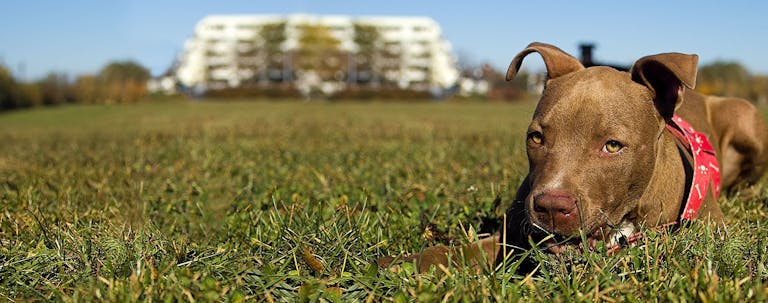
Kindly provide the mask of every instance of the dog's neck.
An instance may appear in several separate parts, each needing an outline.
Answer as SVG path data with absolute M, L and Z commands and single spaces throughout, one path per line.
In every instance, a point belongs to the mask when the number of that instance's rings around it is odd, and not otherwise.
M 686 178 L 684 163 L 676 143 L 677 139 L 673 134 L 665 130 L 657 142 L 657 155 L 655 160 L 654 169 L 648 185 L 639 200 L 635 212 L 629 216 L 636 226 L 652 226 L 677 221 L 681 203 L 685 196 Z

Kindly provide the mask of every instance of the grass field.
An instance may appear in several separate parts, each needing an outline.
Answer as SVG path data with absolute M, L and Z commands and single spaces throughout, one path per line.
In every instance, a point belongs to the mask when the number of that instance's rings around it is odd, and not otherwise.
M 513 274 L 515 263 L 479 273 L 460 268 L 416 274 L 410 263 L 387 271 L 373 265 L 377 257 L 406 254 L 437 243 L 468 243 L 466 229 L 481 230 L 480 218 L 499 217 L 527 170 L 524 147 L 524 135 L 534 104 L 336 103 L 196 102 L 176 101 L 123 106 L 70 106 L 0 114 L 0 301 L 54 300 L 59 301 L 249 301 L 280 302 L 313 301 L 349 302 L 466 301 L 667 302 L 768 301 L 768 188 L 764 185 L 720 199 L 729 222 L 728 230 L 718 230 L 701 223 L 675 234 L 652 234 L 642 244 L 609 256 L 601 251 L 550 256 L 534 252 L 529 257 L 540 264 L 536 275 L 524 277 Z M 421 234 L 427 223 L 437 228 L 430 240 Z M 494 209 L 497 195 L 503 203 Z

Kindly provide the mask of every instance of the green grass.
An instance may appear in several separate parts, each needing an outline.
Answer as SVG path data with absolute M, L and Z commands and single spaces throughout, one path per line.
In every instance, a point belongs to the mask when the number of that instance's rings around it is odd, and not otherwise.
M 437 226 L 441 241 L 461 244 L 469 241 L 461 227 L 479 229 L 480 218 L 500 216 L 528 168 L 522 141 L 534 104 L 468 104 L 200 102 L 173 101 L 124 106 L 70 106 L 0 114 L 0 300 L 107 301 L 250 301 L 281 302 L 310 301 L 564 301 L 573 302 L 616 301 L 768 301 L 768 191 L 762 183 L 747 192 L 720 198 L 730 227 L 723 231 L 701 223 L 674 235 L 654 234 L 642 244 L 609 256 L 601 252 L 575 253 L 555 257 L 536 253 L 530 257 L 540 264 L 537 276 L 519 277 L 512 272 L 513 265 L 479 274 L 466 269 L 416 274 L 409 263 L 388 271 L 372 265 L 379 256 L 407 254 L 438 242 L 425 240 L 420 232 L 427 222 Z M 502 205 L 494 210 L 494 197 L 502 197 Z

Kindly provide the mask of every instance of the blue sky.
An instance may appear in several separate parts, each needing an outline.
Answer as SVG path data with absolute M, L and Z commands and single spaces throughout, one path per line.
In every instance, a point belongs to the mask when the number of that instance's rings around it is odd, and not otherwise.
M 27 80 L 41 77 L 51 70 L 73 74 L 92 73 L 111 60 L 133 59 L 150 68 L 154 75 L 163 72 L 182 49 L 183 42 L 190 36 L 197 21 L 207 14 L 283 14 L 296 13 L 325 14 L 430 16 L 441 25 L 444 35 L 453 44 L 454 52 L 474 62 L 488 62 L 500 69 L 505 69 L 511 58 L 529 42 L 540 41 L 555 44 L 576 56 L 578 42 L 589 41 L 597 43 L 595 57 L 602 61 L 628 64 L 645 55 L 670 51 L 699 54 L 701 64 L 719 59 L 740 61 L 752 72 L 768 74 L 768 2 L 760 1 L 509 1 L 389 0 L 385 1 L 297 0 L 160 0 L 94 0 L 82 1 L 38 0 L 32 1 L 8 0 L 0 8 L 0 62 Z M 541 69 L 540 60 L 533 57 L 524 64 L 524 68 Z

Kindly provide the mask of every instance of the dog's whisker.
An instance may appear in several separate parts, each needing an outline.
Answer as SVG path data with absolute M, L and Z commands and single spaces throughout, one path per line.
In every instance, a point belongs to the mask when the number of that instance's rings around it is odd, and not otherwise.
M 521 251 L 525 251 L 526 249 L 522 247 L 516 245 L 505 243 L 499 243 L 500 246 L 502 246 L 510 248 Z
M 530 223 L 531 226 L 535 227 L 541 231 L 547 234 L 550 234 L 549 231 L 548 231 L 544 228 L 532 221 Z

